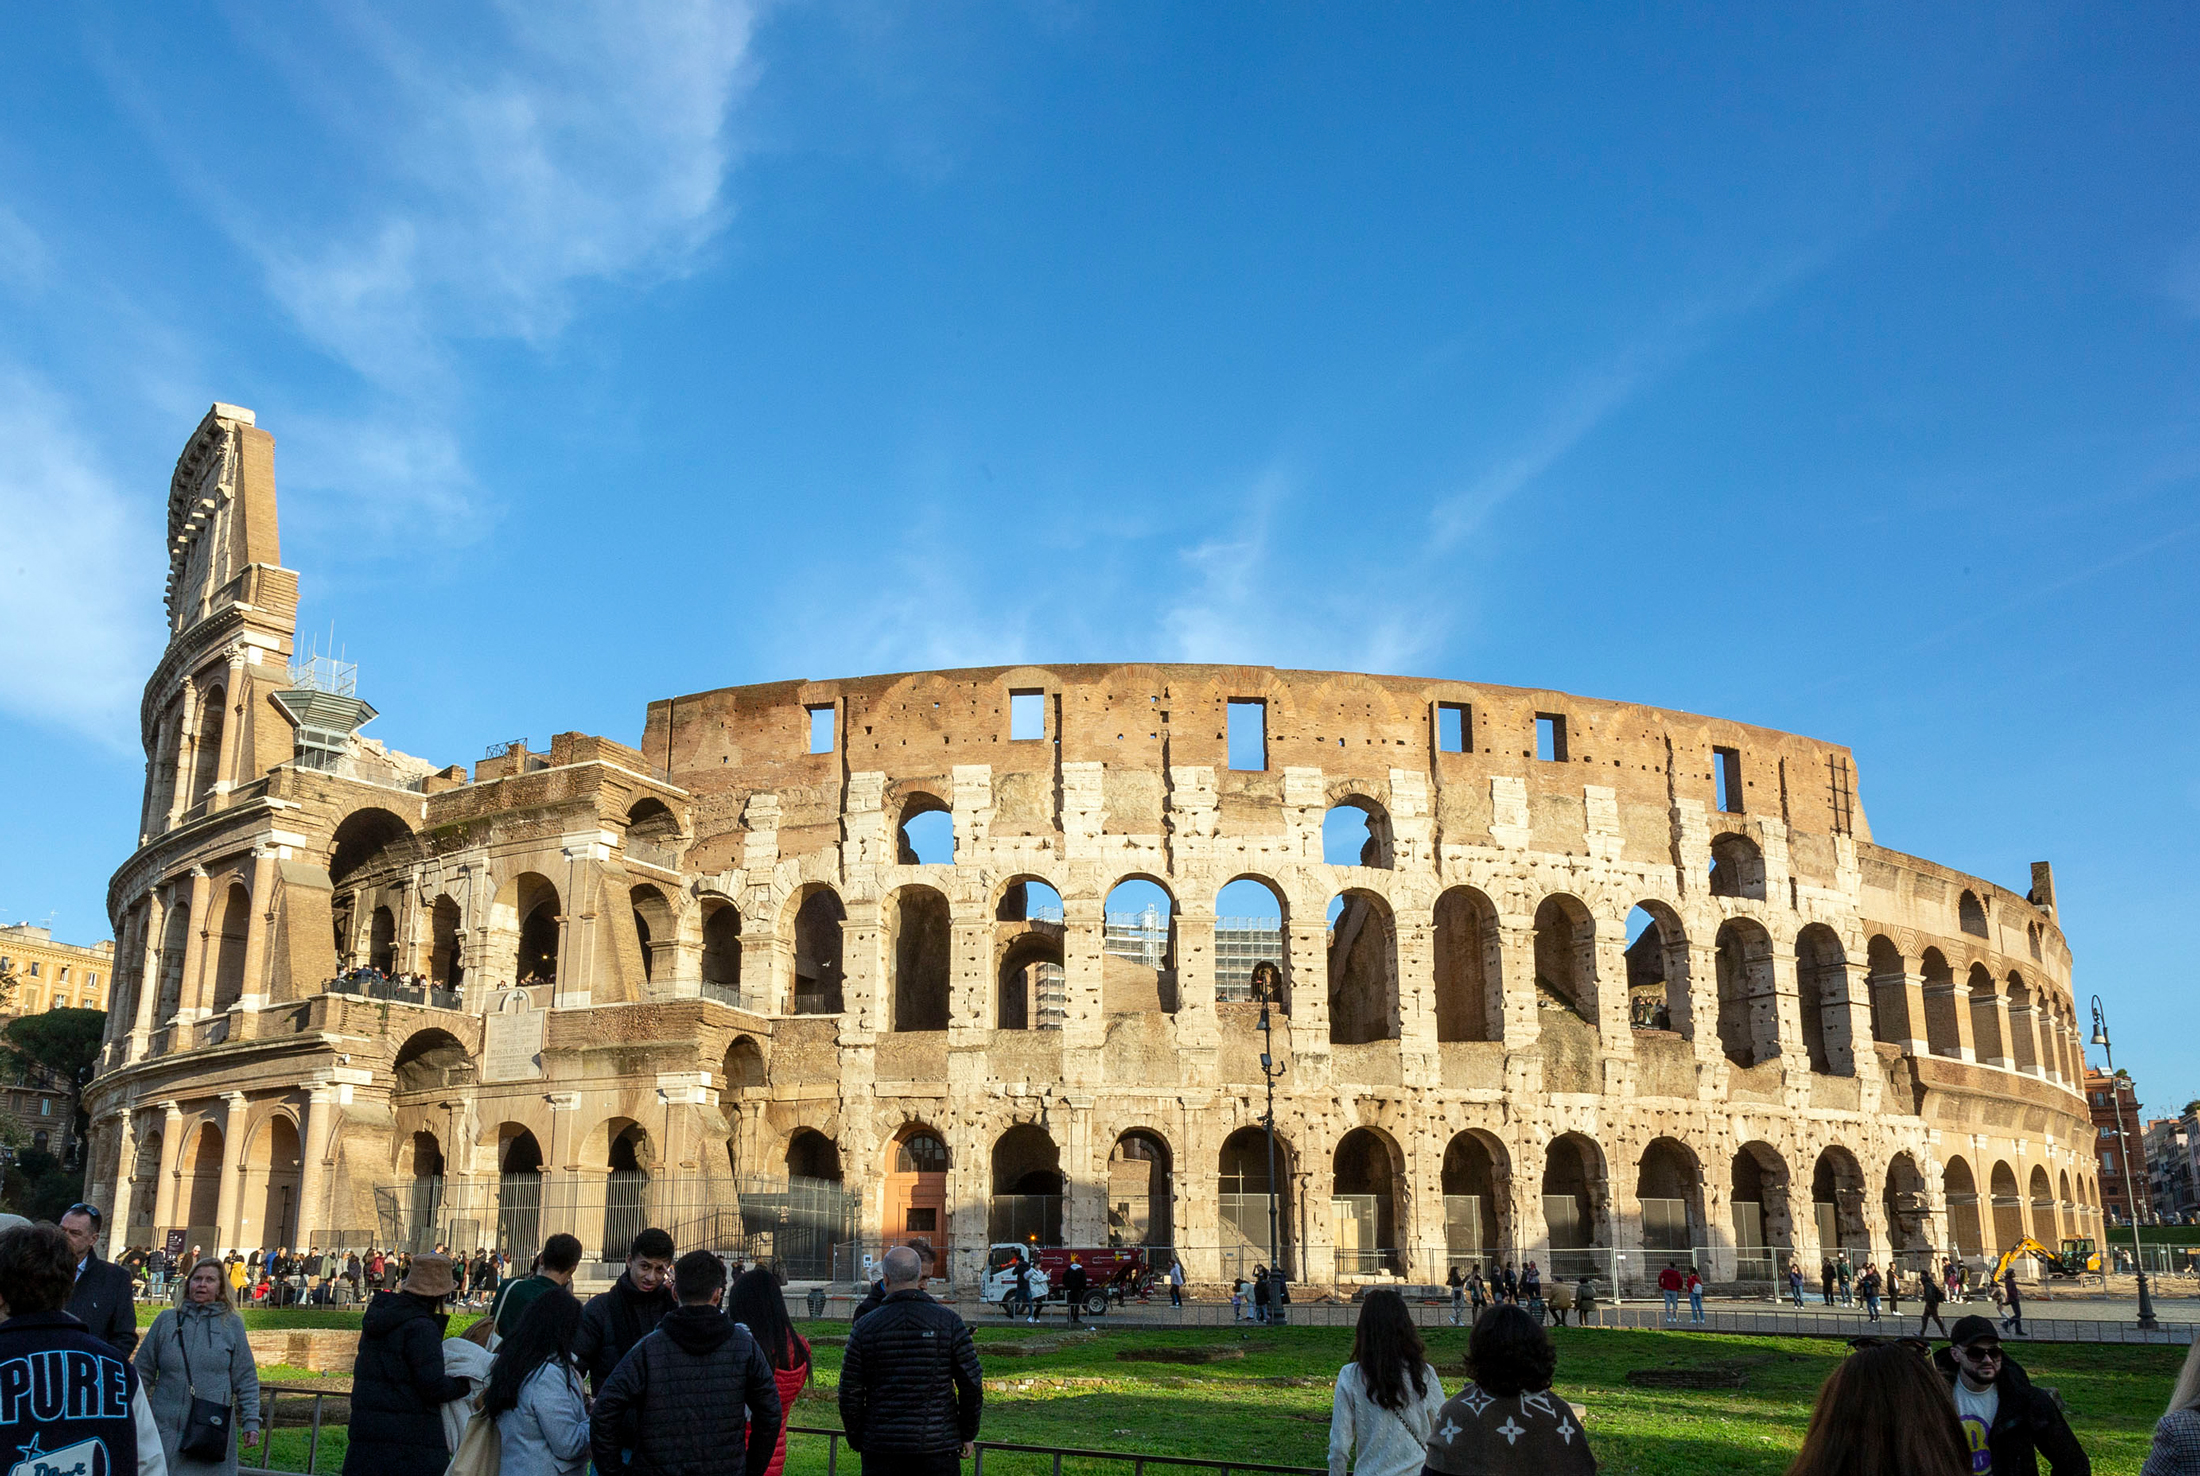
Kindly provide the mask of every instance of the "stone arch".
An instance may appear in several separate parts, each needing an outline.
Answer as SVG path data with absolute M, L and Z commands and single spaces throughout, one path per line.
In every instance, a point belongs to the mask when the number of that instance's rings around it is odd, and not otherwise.
M 156 1005 L 156 1025 L 167 1025 L 182 1005 L 181 993 L 192 922 L 188 893 L 184 891 L 168 909 L 165 917 L 159 954 Z
M 1920 958 L 1919 971 L 1921 976 L 1928 1050 L 1931 1054 L 1951 1058 L 1961 1058 L 1961 1035 L 1954 974 L 1944 955 L 1937 948 L 1927 947 Z
M 904 795 L 896 825 L 897 862 L 902 865 L 937 864 L 953 864 L 959 850 L 959 837 L 955 834 L 952 806 L 934 794 L 922 791 L 910 791 Z M 938 826 L 919 826 L 919 835 L 912 837 L 910 824 L 932 814 L 944 815 L 947 821 L 943 834 L 927 834 L 927 830 L 939 830 Z M 944 839 L 945 855 L 938 854 L 935 848 Z M 923 854 L 927 849 L 934 852 L 929 857 Z
M 297 1124 L 288 1113 L 278 1110 L 270 1112 L 256 1127 L 247 1149 L 239 1203 L 249 1221 L 235 1227 L 234 1245 L 297 1246 L 304 1243 L 304 1227 L 300 1226 L 298 1197 L 303 1158 Z
M 560 895 L 554 883 L 539 873 L 528 871 L 513 876 L 498 889 L 490 908 L 490 945 L 501 968 L 510 968 L 512 981 L 523 985 L 557 982 L 563 922 Z
M 624 838 L 628 853 L 632 855 L 638 843 L 644 853 L 633 857 L 646 863 L 670 866 L 683 837 L 680 821 L 670 807 L 657 797 L 645 795 L 634 802 L 627 811 Z
M 1884 1044 L 1902 1044 L 1909 1040 L 1922 1023 L 1910 1020 L 1906 965 L 1899 947 L 1883 934 L 1874 934 L 1867 943 L 1867 983 L 1871 1030 L 1874 1041 Z
M 1294 1156 L 1289 1138 L 1279 1130 L 1274 1136 L 1274 1172 L 1270 1172 L 1267 1132 L 1255 1125 L 1236 1129 L 1226 1137 L 1218 1152 L 1218 1222 L 1223 1246 L 1222 1269 L 1226 1277 L 1249 1271 L 1257 1263 L 1293 1262 L 1296 1243 Z
M 788 1136 L 784 1162 L 790 1179 L 804 1179 L 816 1182 L 838 1184 L 843 1182 L 844 1176 L 841 1155 L 837 1142 L 815 1128 L 798 1128 Z
M 1860 1165 L 1849 1149 L 1833 1144 L 1820 1152 L 1813 1169 L 1812 1199 L 1822 1253 L 1830 1258 L 1837 1249 L 1869 1253 L 1870 1242 L 1863 1214 L 1866 1181 Z
M 2057 1203 L 2049 1176 L 2044 1166 L 2036 1165 L 2030 1171 L 2028 1186 L 2033 1237 L 2050 1246 L 2056 1246 L 2063 1233 L 2057 1211 Z
M 1959 1155 L 1947 1159 L 1942 1171 L 1943 1199 L 1946 1206 L 1949 1234 L 1958 1256 L 1975 1260 L 1984 1253 L 1981 1215 L 1975 1178 L 1968 1163 Z
M 726 1090 L 735 1090 L 764 1087 L 768 1084 L 767 1063 L 761 1047 L 755 1039 L 745 1034 L 738 1035 L 729 1043 L 721 1063 L 721 1078 Z
M 1119 1133 L 1110 1149 L 1108 1161 L 1108 1243 L 1112 1246 L 1173 1246 L 1173 1154 L 1164 1135 L 1154 1130 L 1138 1126 Z
M 380 904 L 372 908 L 369 918 L 367 966 L 385 976 L 397 974 L 396 914 L 388 904 Z
M 1332 1154 L 1332 1226 L 1338 1276 L 1403 1275 L 1408 1228 L 1403 1157 L 1394 1139 L 1380 1129 L 1362 1126 L 1343 1134 Z
M 741 985 L 741 915 L 736 905 L 723 897 L 707 896 L 702 901 L 701 956 L 701 979 L 706 994 L 729 1003 L 738 1002 Z
M 590 1136 L 592 1142 L 599 1136 L 608 1138 L 600 1163 L 607 1169 L 601 1234 L 602 1260 L 619 1261 L 630 1255 L 632 1242 L 650 1222 L 649 1204 L 652 1173 L 656 1158 L 655 1148 L 645 1128 L 630 1119 L 613 1118 Z
M 463 986 L 464 969 L 461 944 L 462 912 L 456 900 L 445 893 L 434 898 L 429 911 L 430 928 L 429 977 L 433 984 L 444 989 L 457 990 Z
M 995 1026 L 1000 1029 L 1061 1028 L 1065 1012 L 1061 992 L 1064 962 L 1064 940 L 1060 927 L 1034 923 L 1026 930 L 1010 933 L 997 947 Z
M 1433 912 L 1434 985 L 1437 1040 L 1502 1042 L 1504 1036 L 1502 950 L 1497 911 L 1488 897 L 1477 889 L 1462 886 L 1446 889 L 1437 899 Z
M 1746 1068 L 1776 1060 L 1780 1053 L 1777 989 L 1771 955 L 1772 941 L 1765 928 L 1750 919 L 1733 918 L 1720 925 L 1715 944 L 1719 1008 L 1718 1027 L 1722 1049 L 1731 1063 Z
M 226 1140 L 222 1128 L 211 1121 L 202 1121 L 190 1142 L 184 1181 L 179 1187 L 178 1203 L 184 1208 L 184 1218 L 193 1238 L 202 1244 L 217 1243 L 227 1237 L 227 1227 L 218 1226 L 221 1181 Z
M 1854 1041 L 1845 953 L 1837 934 L 1823 923 L 1808 924 L 1800 931 L 1795 944 L 1798 1000 L 1803 1039 L 1812 1072 L 1848 1076 L 1855 1075 Z
M 1688 1040 L 1694 1038 L 1690 1000 L 1690 962 L 1688 942 L 1681 918 L 1671 906 L 1653 898 L 1637 902 L 1628 917 L 1631 926 L 1638 911 L 1645 919 L 1625 951 L 1630 1025 L 1637 1030 L 1672 1030 Z
M 360 877 L 404 871 L 418 856 L 419 846 L 410 823 L 389 810 L 370 806 L 349 812 L 332 833 L 327 868 L 332 884 L 340 892 Z
M 1547 1009 L 1553 1002 L 1595 1030 L 1599 1019 L 1595 922 L 1587 906 L 1571 894 L 1553 893 L 1542 898 L 1534 915 L 1536 985 L 1540 1003 Z
M 1711 846 L 1710 891 L 1712 895 L 1762 901 L 1766 899 L 1765 869 L 1761 851 L 1755 842 L 1738 832 L 1724 832 L 1714 837 Z
M 1989 1249 L 1993 1254 L 2009 1249 L 2026 1235 L 2024 1208 L 2016 1175 L 2008 1161 L 1995 1161 L 1990 1173 L 1989 1190 L 1992 1213 L 1994 1239 Z
M 931 1260 L 951 1236 L 948 1177 L 953 1162 L 944 1136 L 927 1123 L 913 1121 L 901 1125 L 887 1146 L 882 1183 L 883 1197 L 881 1227 L 890 1244 L 915 1244 Z
M 2005 980 L 2010 1044 L 2009 1056 L 2015 1070 L 2037 1074 L 2040 1067 L 2037 1020 L 2033 994 L 2020 972 L 2012 969 Z
M 216 940 L 210 1010 L 218 1014 L 228 1011 L 239 1003 L 246 987 L 246 959 L 252 904 L 250 892 L 241 880 L 233 880 L 222 890 L 222 903 L 215 922 Z
M 1388 901 L 1371 891 L 1354 887 L 1340 894 L 1341 908 L 1330 925 L 1327 954 L 1331 1044 L 1356 1044 L 1400 1038 L 1401 1024 L 1396 922 Z
M 499 1171 L 497 1239 L 516 1258 L 530 1258 L 539 1251 L 543 1237 L 542 1212 L 544 1155 L 535 1134 L 520 1123 L 504 1122 L 496 1130 Z
M 475 1063 L 463 1043 L 442 1028 L 419 1030 L 406 1038 L 393 1059 L 391 1071 L 393 1091 L 396 1095 L 437 1092 L 472 1085 L 476 1079 Z
M 1968 975 L 1968 998 L 1976 1059 L 1983 1062 L 2006 1060 L 2008 1055 L 2003 1038 L 2000 995 L 1993 976 L 1983 964 L 1973 963 Z
M 1769 1143 L 1754 1139 L 1741 1145 L 1732 1158 L 1729 1203 L 1738 1255 L 1738 1273 L 1742 1280 L 1777 1283 L 1784 1273 L 1787 1258 L 1795 1252 L 1795 1240 L 1790 1171 L 1784 1156 Z
M 944 1031 L 949 1025 L 952 963 L 952 920 L 947 897 L 930 886 L 915 885 L 898 888 L 887 898 L 884 909 L 887 947 L 891 966 L 891 1011 L 888 1027 L 895 1032 Z
M 807 884 L 791 897 L 782 913 L 782 928 L 793 944 L 794 990 L 792 1014 L 840 1014 L 844 1007 L 843 935 L 846 911 L 837 893 L 829 884 L 820 882 Z
M 1048 1245 L 1061 1245 L 1066 1181 L 1061 1168 L 1059 1148 L 1045 1127 L 1027 1121 L 1010 1126 L 996 1138 L 991 1151 L 991 1192 L 988 1239 L 990 1243 L 1021 1242 Z
M 676 968 L 678 921 L 664 891 L 654 883 L 640 883 L 629 888 L 629 901 L 640 958 L 643 984 L 648 985 L 671 980 Z
M 220 762 L 226 719 L 227 694 L 224 686 L 217 683 L 207 688 L 199 704 L 199 726 L 194 753 L 188 805 L 195 807 L 204 804 L 213 793 L 214 785 L 221 779 Z
M 1258 964 L 1274 964 L 1282 987 L 1274 1000 L 1288 1015 L 1293 971 L 1288 942 L 1291 907 L 1288 893 L 1273 877 L 1246 871 L 1230 878 L 1216 892 L 1215 972 L 1217 999 L 1234 1002 L 1253 999 L 1252 975 Z M 1273 920 L 1264 909 L 1263 898 L 1274 906 Z
M 1447 1262 L 1454 1267 L 1489 1269 L 1499 1258 L 1500 1248 L 1512 1242 L 1509 1159 L 1502 1141 L 1487 1132 L 1471 1129 L 1455 1133 L 1446 1146 L 1441 1168 L 1441 1189 L 1444 1199 Z
M 1684 1259 L 1697 1246 L 1705 1243 L 1703 1179 L 1700 1163 L 1693 1151 L 1676 1139 L 1660 1136 L 1649 1143 L 1638 1160 L 1636 1193 L 1641 1215 L 1642 1245 L 1647 1258 L 1668 1254 Z
M 1550 1257 L 1545 1276 L 1554 1279 L 1576 1280 L 1585 1275 L 1609 1275 L 1593 1252 L 1610 1247 L 1607 1229 L 1608 1181 L 1603 1152 L 1594 1140 L 1576 1131 L 1555 1136 L 1546 1147 L 1540 1188 Z
M 2071 1179 L 2068 1170 L 2064 1169 L 2058 1173 L 2058 1186 L 2061 1221 L 2073 1227 L 2069 1233 L 2075 1233 L 2083 1227 L 2075 1212 L 2076 1206 L 2073 1199 Z
M 1158 875 L 1142 872 L 1118 877 L 1105 892 L 1102 973 L 1102 1014 L 1176 1012 L 1180 1004 L 1178 965 L 1178 903 L 1173 888 Z M 1144 905 L 1136 913 L 1125 909 L 1142 901 Z
M 403 1146 L 398 1167 L 399 1188 L 403 1196 L 399 1224 L 394 1227 L 394 1244 L 417 1253 L 431 1249 L 437 1242 L 436 1229 L 441 1216 L 447 1186 L 445 1157 L 437 1135 L 425 1129 L 413 1132 Z
M 1931 1205 L 1925 1178 L 1911 1154 L 1903 1152 L 1894 1154 L 1887 1169 L 1882 1206 L 1892 1250 L 1898 1257 L 1918 1258 L 1929 1255 L 1932 1248 L 1929 1219 Z
M 1388 869 L 1395 865 L 1394 837 L 1386 807 L 1363 793 L 1349 791 L 1334 796 L 1323 817 L 1323 859 L 1326 864 Z
M 1960 896 L 1958 906 L 1959 929 L 1965 934 L 1987 939 L 1989 933 L 1986 910 L 1979 896 L 1973 890 L 1965 889 Z

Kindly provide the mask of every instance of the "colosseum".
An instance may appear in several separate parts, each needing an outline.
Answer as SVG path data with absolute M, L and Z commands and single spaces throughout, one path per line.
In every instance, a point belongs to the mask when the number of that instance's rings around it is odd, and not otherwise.
M 1729 721 L 1542 690 L 1267 667 L 1126 664 L 970 669 L 723 688 L 650 703 L 635 744 L 576 733 L 494 744 L 470 770 L 398 754 L 359 731 L 374 715 L 349 671 L 296 648 L 298 576 L 280 563 L 272 439 L 247 410 L 216 404 L 187 443 L 169 489 L 169 643 L 143 694 L 143 834 L 109 889 L 118 973 L 93 1113 L 92 1194 L 129 1244 L 502 1244 L 520 1253 L 565 1228 L 610 1260 L 643 1222 L 819 1278 L 888 1243 L 919 1241 L 963 1284 L 1001 1241 L 1167 1247 L 1203 1282 L 1276 1254 L 1302 1282 L 1437 1281 L 1450 1263 L 1525 1258 L 1635 1282 L 1644 1263 L 1693 1256 L 1715 1283 L 1768 1281 L 1788 1258 L 1988 1257 L 2020 1236 L 2100 1235 L 2068 953 L 2045 863 L 2021 893 L 1873 843 L 1853 757 L 1842 746 Z

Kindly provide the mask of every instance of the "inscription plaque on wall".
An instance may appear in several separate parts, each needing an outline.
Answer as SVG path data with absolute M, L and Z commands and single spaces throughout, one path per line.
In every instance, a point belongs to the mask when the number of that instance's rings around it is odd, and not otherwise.
M 524 991 L 514 991 L 485 1021 L 482 1080 L 486 1083 L 540 1079 L 543 1075 L 542 1055 L 547 1012 L 534 1009 Z

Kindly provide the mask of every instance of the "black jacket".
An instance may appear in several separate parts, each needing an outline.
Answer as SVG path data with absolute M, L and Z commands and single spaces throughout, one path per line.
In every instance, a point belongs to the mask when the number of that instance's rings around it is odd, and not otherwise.
M 715 1306 L 681 1306 L 664 1315 L 599 1386 L 591 1415 L 590 1448 L 597 1470 L 636 1476 L 759 1476 L 769 1467 L 784 1416 L 770 1365 L 750 1335 Z M 632 1460 L 622 1465 L 621 1450 L 632 1439 Z
M 137 1344 L 132 1278 L 126 1267 L 100 1259 L 95 1251 L 89 1252 L 66 1305 L 66 1310 L 79 1319 L 94 1336 L 104 1340 L 128 1359 Z
M 387 1290 L 374 1296 L 365 1313 L 355 1362 L 348 1445 L 343 1466 L 344 1476 L 441 1476 L 451 1460 L 441 1420 L 441 1405 L 471 1392 L 471 1381 L 445 1375 L 441 1343 L 445 1319 L 436 1300 Z
M 839 1386 L 839 1409 L 850 1446 L 857 1451 L 932 1454 L 955 1450 L 978 1435 L 983 1403 L 982 1371 L 968 1327 L 954 1311 L 912 1287 L 891 1293 L 882 1305 L 853 1327 L 845 1348 Z
M 2006 1353 L 1995 1384 L 2000 1400 L 1988 1438 L 1994 1476 L 2038 1476 L 2038 1456 L 2044 1455 L 2054 1476 L 2090 1476 L 2090 1462 L 2053 1398 L 2032 1385 L 2025 1373 Z M 1959 1375 L 1951 1350 L 1945 1347 L 1934 1354 L 1934 1364 L 1952 1390 Z
M 1072 1264 L 1063 1273 L 1062 1289 L 1067 1300 L 1076 1301 L 1081 1300 L 1089 1285 L 1089 1276 L 1082 1264 Z
M 850 1319 L 852 1323 L 875 1309 L 884 1302 L 886 1295 L 883 1279 L 874 1282 L 866 1295 L 851 1312 Z
M 592 1392 L 600 1395 L 608 1378 L 630 1350 L 659 1325 L 659 1320 L 679 1304 L 668 1285 L 646 1294 L 636 1289 L 628 1272 L 622 1271 L 612 1290 L 592 1296 L 584 1306 L 573 1344 L 574 1359 L 589 1380 Z

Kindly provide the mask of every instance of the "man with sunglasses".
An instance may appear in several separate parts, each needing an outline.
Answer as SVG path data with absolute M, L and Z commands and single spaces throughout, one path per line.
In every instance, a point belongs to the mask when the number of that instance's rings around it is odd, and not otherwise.
M 2053 1476 L 2089 1476 L 2090 1464 L 2053 1397 L 2035 1387 L 2003 1350 L 1997 1328 L 1991 1318 L 1973 1315 L 1960 1318 L 1952 1329 L 1949 1346 L 1934 1356 L 1935 1365 L 1947 1381 L 1972 1455 L 1973 1476 L 2037 1476 L 2043 1455 Z
M 92 1204 L 80 1202 L 69 1207 L 60 1218 L 59 1227 L 77 1258 L 75 1282 L 66 1304 L 66 1311 L 81 1321 L 92 1335 L 107 1342 L 128 1358 L 138 1343 L 132 1282 L 128 1269 L 100 1258 L 95 1247 L 102 1216 Z

